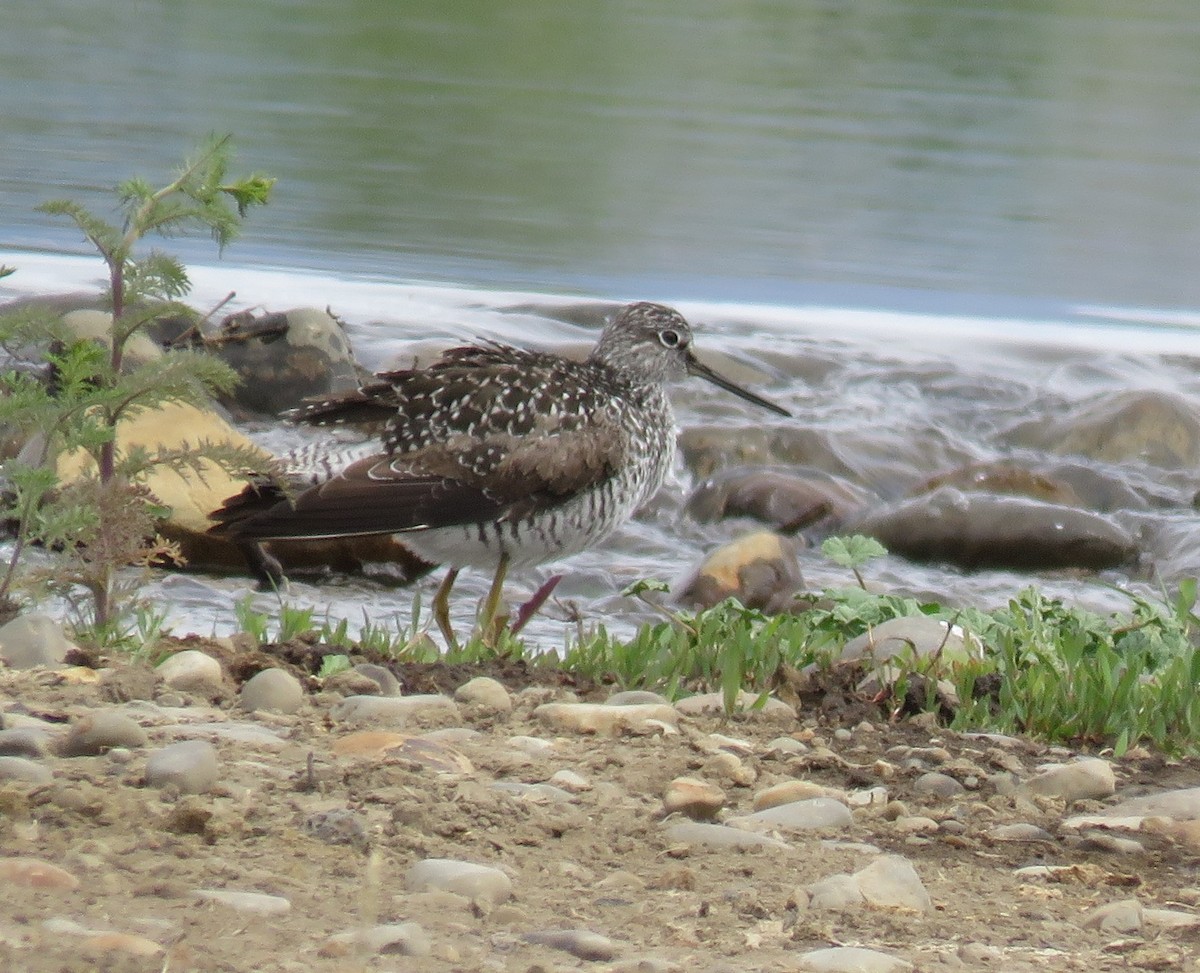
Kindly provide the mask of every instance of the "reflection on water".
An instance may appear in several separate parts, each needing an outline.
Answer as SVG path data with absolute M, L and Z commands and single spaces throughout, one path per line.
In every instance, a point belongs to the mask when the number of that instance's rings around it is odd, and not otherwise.
M 63 250 L 77 245 L 71 232 L 30 211 L 41 198 L 107 186 L 136 170 L 155 177 L 208 130 L 235 132 L 245 163 L 281 177 L 276 201 L 253 221 L 239 258 L 414 278 L 610 295 L 793 302 L 825 285 L 824 294 L 887 295 L 885 288 L 1171 306 L 1200 306 L 1200 178 L 1200 23 L 1193 0 L 963 4 L 957 0 L 750 0 L 640 0 L 485 3 L 291 0 L 89 3 L 72 0 L 6 3 L 0 39 L 0 222 L 9 245 Z

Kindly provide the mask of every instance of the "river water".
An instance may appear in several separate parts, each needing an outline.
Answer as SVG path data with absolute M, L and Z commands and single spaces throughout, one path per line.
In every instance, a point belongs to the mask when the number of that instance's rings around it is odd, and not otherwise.
M 193 0 L 190 4 L 13 0 L 0 31 L 0 258 L 19 272 L 0 284 L 0 297 L 89 287 L 101 275 L 73 230 L 33 210 L 40 201 L 66 195 L 103 210 L 106 188 L 134 173 L 159 181 L 207 131 L 234 133 L 239 168 L 279 177 L 272 205 L 251 215 L 242 238 L 217 261 L 208 240 L 168 240 L 192 269 L 199 307 L 237 291 L 234 307 L 332 306 L 348 323 L 358 356 L 371 367 L 388 362 L 412 341 L 493 337 L 525 344 L 583 343 L 595 336 L 554 313 L 512 313 L 516 305 L 558 309 L 573 301 L 651 299 L 675 303 L 696 322 L 700 346 L 797 412 L 797 421 L 872 455 L 913 456 L 904 472 L 866 484 L 885 496 L 903 491 L 906 476 L 1006 454 L 1005 430 L 1021 417 L 1044 415 L 1129 388 L 1200 397 L 1193 357 L 1200 346 L 1200 11 L 1191 0 L 963 4 L 939 0 L 749 2 L 646 0 L 480 3 Z M 636 617 L 613 592 L 646 573 L 673 578 L 723 534 L 677 516 L 691 482 L 684 470 L 636 528 L 568 563 L 567 595 L 616 620 Z M 185 628 L 227 631 L 242 582 L 182 575 L 156 579 L 157 591 Z M 875 580 L 919 592 L 994 602 L 1032 579 L 995 572 L 969 575 L 887 559 Z M 409 596 L 346 580 L 293 593 L 337 616 L 406 611 Z M 738 403 L 681 386 L 680 423 L 762 424 Z M 1053 590 L 1115 608 L 1114 578 L 1036 580 Z M 1191 475 L 1132 465 L 1130 480 L 1162 480 L 1183 497 Z M 813 585 L 845 580 L 812 554 L 802 564 Z M 564 638 L 562 624 L 538 631 L 551 644 Z M 862 460 L 863 479 L 883 468 Z

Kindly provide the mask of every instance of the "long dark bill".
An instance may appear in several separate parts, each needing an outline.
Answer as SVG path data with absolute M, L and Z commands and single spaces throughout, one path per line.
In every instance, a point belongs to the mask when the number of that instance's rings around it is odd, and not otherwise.
M 692 354 L 688 353 L 686 362 L 687 370 L 690 375 L 700 377 L 725 390 L 743 399 L 784 417 L 791 417 L 791 413 L 782 407 L 740 386 L 721 375 L 699 361 Z

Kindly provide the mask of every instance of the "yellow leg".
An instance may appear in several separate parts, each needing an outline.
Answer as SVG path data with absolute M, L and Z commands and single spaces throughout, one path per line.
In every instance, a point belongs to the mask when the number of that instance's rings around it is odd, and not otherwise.
M 509 560 L 507 554 L 502 553 L 498 562 L 496 572 L 481 611 L 479 623 L 481 632 L 486 642 L 494 647 L 500 634 L 497 630 L 497 613 L 500 603 Z
M 433 612 L 434 618 L 446 642 L 448 651 L 458 652 L 459 646 L 452 627 L 449 611 L 449 596 L 459 572 L 457 568 L 450 568 L 439 586 L 433 601 Z

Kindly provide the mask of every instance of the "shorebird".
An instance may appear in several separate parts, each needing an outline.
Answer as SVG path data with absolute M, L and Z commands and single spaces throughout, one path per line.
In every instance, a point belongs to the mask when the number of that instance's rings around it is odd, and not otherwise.
M 323 454 L 305 449 L 284 473 L 296 495 L 290 499 L 276 484 L 253 482 L 214 513 L 213 532 L 234 539 L 267 574 L 269 559 L 258 560 L 259 542 L 391 534 L 425 560 L 451 567 L 434 600 L 434 616 L 450 641 L 448 596 L 460 567 L 487 567 L 495 571 L 482 618 L 494 614 L 507 570 L 555 560 L 596 545 L 632 516 L 663 485 L 675 457 L 676 427 L 665 384 L 688 375 L 698 376 L 781 417 L 789 411 L 721 376 L 693 356 L 691 327 L 678 311 L 657 303 L 626 305 L 604 329 L 591 353 L 582 361 L 496 343 L 450 349 L 427 368 L 379 373 L 375 382 L 345 396 L 313 403 L 293 412 L 292 419 L 320 424 L 387 417 L 381 441 Z

